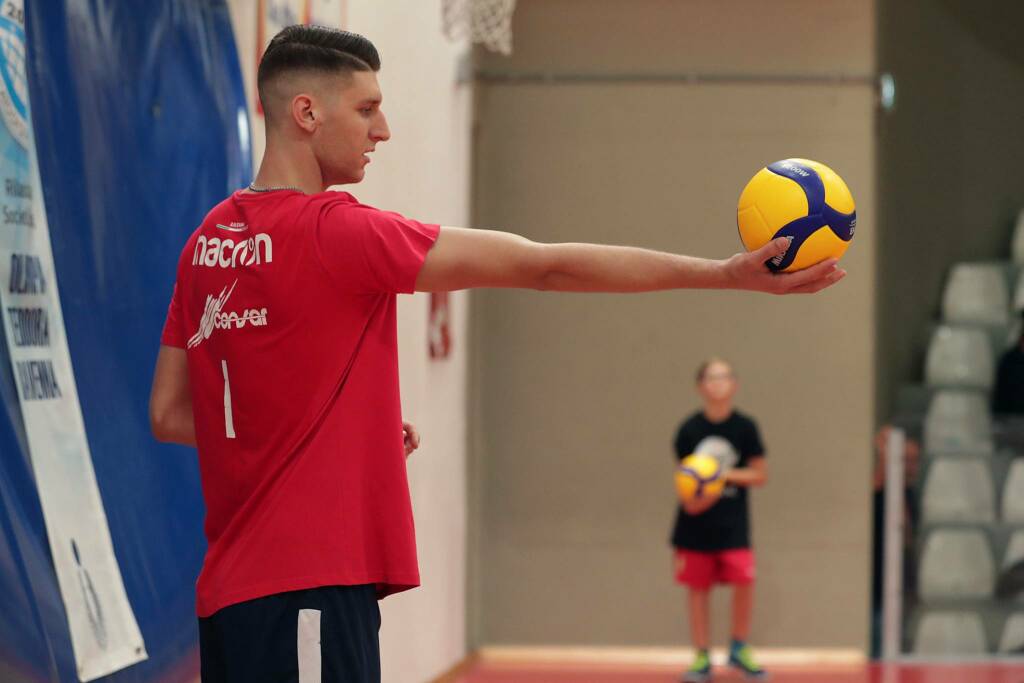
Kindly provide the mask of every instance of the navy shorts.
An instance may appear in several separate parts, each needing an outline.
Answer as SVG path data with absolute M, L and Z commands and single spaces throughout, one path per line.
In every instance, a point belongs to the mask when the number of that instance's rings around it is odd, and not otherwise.
M 379 647 L 380 614 L 374 585 L 331 586 L 277 594 L 229 606 L 206 618 L 199 618 L 201 683 L 379 683 L 381 679 Z

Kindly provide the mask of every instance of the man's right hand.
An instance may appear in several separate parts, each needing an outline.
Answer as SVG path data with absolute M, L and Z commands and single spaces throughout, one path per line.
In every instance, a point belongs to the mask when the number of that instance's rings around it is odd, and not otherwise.
M 817 292 L 840 281 L 846 274 L 845 270 L 838 268 L 836 259 L 829 259 L 802 270 L 788 273 L 777 273 L 767 269 L 766 262 L 784 254 L 791 244 L 787 238 L 776 238 L 760 249 L 750 252 L 737 254 L 725 261 L 725 267 L 731 288 L 778 294 L 811 293 Z

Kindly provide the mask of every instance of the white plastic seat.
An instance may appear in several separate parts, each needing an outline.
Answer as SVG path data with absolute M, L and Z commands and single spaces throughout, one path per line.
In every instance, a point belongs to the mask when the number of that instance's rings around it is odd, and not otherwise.
M 924 446 L 926 452 L 959 452 L 975 454 L 991 454 L 993 449 L 991 417 L 985 396 L 977 392 L 969 392 L 944 390 L 936 392 L 929 404 L 924 425 Z
M 970 387 L 987 390 L 991 388 L 993 381 L 994 365 L 989 337 L 983 330 L 940 326 L 933 333 L 927 352 L 925 368 L 925 379 L 927 384 L 934 387 Z
M 1024 613 L 1018 612 L 1010 615 L 1005 624 L 1003 629 L 998 648 L 998 653 L 1009 654 L 1014 653 L 1019 654 L 1024 652 Z
M 1012 306 L 1013 311 L 1019 312 L 1024 309 L 1024 270 L 1021 270 L 1018 274 L 1013 297 Z
M 922 500 L 922 516 L 925 523 L 958 522 L 993 522 L 995 518 L 995 508 L 992 479 L 988 463 L 984 461 L 946 458 L 939 458 L 931 464 L 924 486 Z
M 1014 262 L 1020 264 L 1024 264 L 1024 207 L 1019 211 L 1016 223 L 1014 233 L 1012 240 L 1012 257 Z
M 1004 325 L 1008 322 L 1009 304 L 1009 294 L 1004 270 L 1000 265 L 979 263 L 960 263 L 953 267 L 943 293 L 942 302 L 942 313 L 944 321 L 948 323 L 960 323 L 994 325 Z
M 1016 459 L 1011 464 L 1004 484 L 1002 498 L 1002 521 L 1012 523 L 1019 523 L 1024 522 L 1024 460 Z
M 1024 326 L 1022 323 L 1020 315 L 1016 315 L 1007 327 L 1007 333 L 1005 337 L 1004 348 L 1007 349 L 1013 347 L 1019 342 Z M 1019 308 L 1015 305 L 1017 312 L 1024 310 L 1024 301 L 1022 301 Z M 1024 276 L 1021 276 L 1021 283 L 1024 283 Z M 1024 288 L 1022 288 L 1022 298 L 1024 298 Z
M 994 564 L 988 540 L 981 530 L 952 530 L 940 529 L 930 533 L 926 541 L 920 564 L 919 591 L 922 598 L 926 600 L 962 599 L 982 599 L 992 597 L 995 577 Z
M 1001 573 L 1020 561 L 1024 560 L 1024 530 L 1019 530 L 1012 533 L 1009 541 L 1000 566 Z M 1024 593 L 1019 593 L 1014 600 L 1017 602 L 1024 602 Z
M 1001 569 L 1006 569 L 1021 560 L 1024 560 L 1024 531 L 1020 530 L 1014 532 L 1011 536 L 1001 564 Z
M 914 653 L 922 655 L 979 655 L 987 653 L 988 649 L 982 623 L 978 614 L 967 611 L 927 612 L 919 621 L 914 641 Z

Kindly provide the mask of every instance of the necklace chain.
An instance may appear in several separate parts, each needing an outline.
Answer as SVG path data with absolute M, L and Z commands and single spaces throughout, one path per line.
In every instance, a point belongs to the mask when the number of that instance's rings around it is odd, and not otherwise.
M 283 190 L 293 190 L 302 192 L 301 188 L 294 186 L 280 186 L 258 187 L 253 183 L 249 183 L 248 188 L 251 192 L 264 193 Z

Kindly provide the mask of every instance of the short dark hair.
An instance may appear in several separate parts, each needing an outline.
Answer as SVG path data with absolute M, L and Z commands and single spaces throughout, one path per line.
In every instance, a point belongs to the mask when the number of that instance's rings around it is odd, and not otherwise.
M 698 367 L 695 376 L 696 381 L 698 384 L 704 381 L 707 372 L 711 365 L 717 363 L 729 366 L 730 370 L 734 372 L 732 365 L 721 357 L 714 356 L 702 362 Z
M 352 32 L 321 26 L 294 25 L 282 29 L 271 41 L 264 53 L 258 68 L 257 83 L 260 99 L 266 111 L 268 105 L 265 89 L 272 80 L 287 72 L 306 71 L 348 74 L 357 71 L 379 71 L 381 64 L 379 53 L 371 41 L 361 35 Z

